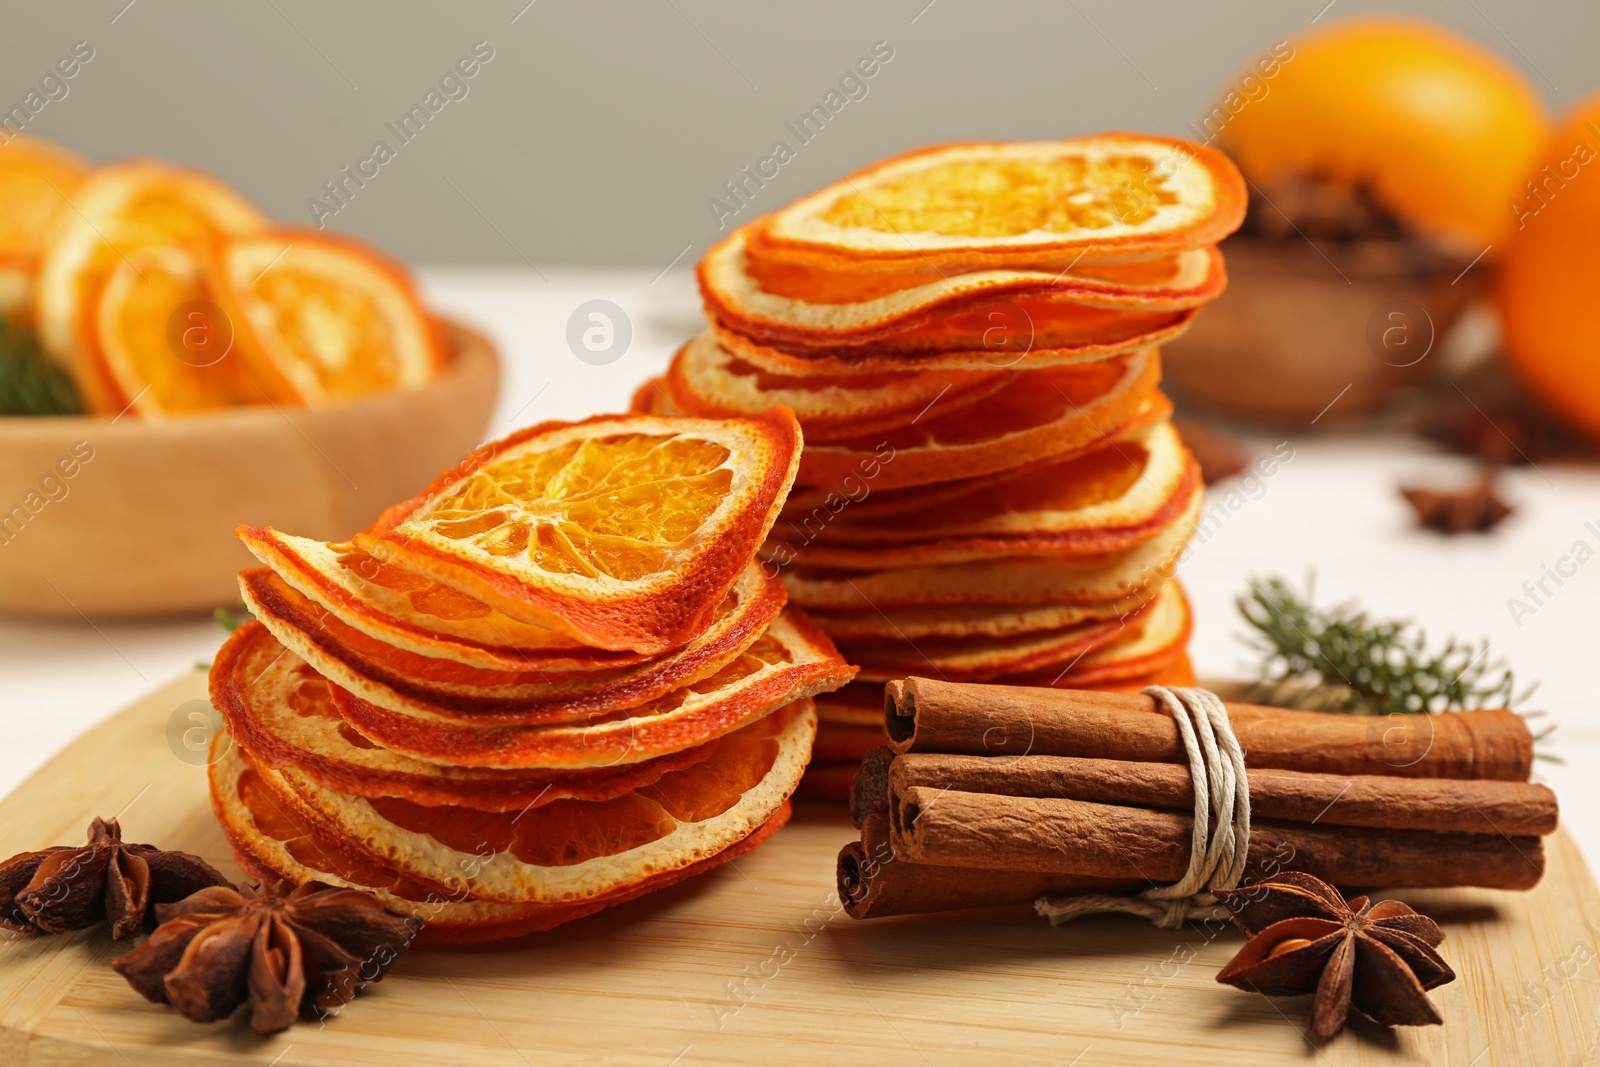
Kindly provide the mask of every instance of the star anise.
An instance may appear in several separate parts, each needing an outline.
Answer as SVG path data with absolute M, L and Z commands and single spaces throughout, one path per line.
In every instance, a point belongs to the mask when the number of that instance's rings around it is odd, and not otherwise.
M 1318 1040 L 1328 1040 L 1341 1029 L 1352 1006 L 1382 1026 L 1442 1024 L 1442 1019 L 1424 991 L 1452 981 L 1456 975 L 1435 950 L 1445 937 L 1435 922 L 1396 899 L 1370 903 L 1364 895 L 1347 902 L 1333 886 L 1303 872 L 1284 872 L 1256 885 L 1214 892 L 1250 940 L 1217 976 L 1217 981 L 1270 996 L 1314 995 L 1310 1032 Z
M 252 1029 L 263 1035 L 288 1028 L 297 1016 L 321 1018 L 349 1002 L 367 982 L 379 980 L 421 927 L 417 918 L 393 915 L 370 893 L 313 882 L 296 887 L 284 882 L 263 887 L 212 887 L 156 909 L 161 924 L 143 946 L 111 963 L 137 992 L 154 1002 L 167 1003 L 192 1021 L 209 1022 L 225 1018 L 248 999 Z
M 109 920 L 113 937 L 121 940 L 139 933 L 150 904 L 177 901 L 205 887 L 228 884 L 223 875 L 197 856 L 177 851 L 164 851 L 147 844 L 123 843 L 118 820 L 94 819 L 89 828 L 85 846 L 59 846 L 20 854 L 0 864 L 0 926 L 15 931 L 57 933 L 89 927 L 102 920 Z
M 1492 479 L 1485 474 L 1469 487 L 1458 490 L 1444 490 L 1421 487 L 1402 487 L 1400 492 L 1414 510 L 1419 524 L 1442 533 L 1487 532 L 1514 512 L 1514 508 L 1501 498 Z

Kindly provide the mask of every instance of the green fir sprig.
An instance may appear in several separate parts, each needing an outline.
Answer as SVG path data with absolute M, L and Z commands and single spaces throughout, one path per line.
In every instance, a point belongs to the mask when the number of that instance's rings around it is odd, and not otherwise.
M 1409 621 L 1374 619 L 1351 603 L 1325 609 L 1314 606 L 1310 587 L 1304 598 L 1279 577 L 1250 581 L 1250 591 L 1235 602 L 1252 631 L 1245 639 L 1261 656 L 1258 679 L 1253 686 L 1255 699 L 1270 705 L 1362 714 L 1423 713 L 1491 707 L 1517 710 L 1537 687 L 1517 688 L 1513 671 L 1501 661 L 1490 659 L 1488 642 L 1470 643 L 1451 638 L 1438 650 L 1429 649 L 1425 633 Z M 1530 719 L 1544 712 L 1518 711 Z M 1536 740 L 1546 737 L 1553 726 L 1536 734 Z
M 257 617 L 241 602 L 232 607 L 221 606 L 214 609 L 213 616 L 214 621 L 222 628 L 230 633 L 245 624 L 252 621 Z
M 0 416 L 80 415 L 83 409 L 74 383 L 66 371 L 43 353 L 35 337 L 0 317 Z

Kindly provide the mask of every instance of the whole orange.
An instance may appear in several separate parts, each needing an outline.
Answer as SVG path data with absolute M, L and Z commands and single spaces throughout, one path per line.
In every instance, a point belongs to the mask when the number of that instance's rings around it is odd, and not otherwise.
M 1217 134 L 1247 176 L 1258 183 L 1294 173 L 1318 173 L 1345 182 L 1366 182 L 1384 206 L 1421 230 L 1473 254 L 1507 235 L 1512 218 L 1506 205 L 1545 146 L 1549 126 L 1541 100 L 1519 73 L 1492 52 L 1447 30 L 1422 21 L 1383 17 L 1348 20 L 1292 42 L 1292 55 L 1278 53 L 1275 73 L 1260 63 L 1241 78 Z
M 1600 439 L 1600 336 L 1595 329 L 1595 306 L 1600 297 L 1600 94 L 1579 103 L 1551 142 L 1543 163 L 1508 207 L 1508 218 L 1514 219 L 1512 236 L 1499 268 L 1497 298 L 1509 361 L 1520 378 L 1554 411 L 1590 436 Z

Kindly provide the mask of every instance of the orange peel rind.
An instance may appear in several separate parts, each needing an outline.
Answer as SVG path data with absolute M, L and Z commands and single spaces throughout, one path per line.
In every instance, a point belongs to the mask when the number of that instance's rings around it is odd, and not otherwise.
M 266 567 L 241 571 L 240 588 L 245 604 L 280 641 L 335 684 L 390 710 L 478 724 L 532 725 L 589 719 L 640 705 L 713 674 L 741 655 L 785 606 L 784 587 L 754 564 L 748 565 L 707 628 L 692 641 L 658 657 L 606 671 L 489 670 L 407 652 L 371 638 L 329 616 Z
M 787 803 L 739 843 L 703 861 L 615 889 L 601 897 L 574 904 L 509 903 L 484 901 L 465 894 L 431 888 L 371 860 L 356 860 L 320 843 L 307 823 L 268 793 L 255 773 L 236 753 L 226 752 L 213 759 L 208 769 L 213 809 L 238 862 L 251 877 L 261 880 L 317 881 L 368 890 L 393 911 L 424 919 L 418 945 L 445 946 L 501 941 L 543 931 L 633 899 L 728 862 L 762 844 L 787 821 L 791 809 Z
M 343 721 L 334 703 L 330 683 L 296 655 L 284 648 L 260 623 L 248 623 L 236 630 L 216 656 L 209 695 L 237 743 L 244 746 L 256 762 L 271 767 L 293 766 L 325 788 L 358 796 L 400 798 L 424 805 L 460 805 L 486 811 L 521 811 L 559 799 L 606 800 L 657 780 L 663 773 L 692 765 L 711 755 L 715 741 L 647 761 L 594 771 L 558 773 L 448 767 L 423 761 L 370 744 Z
M 1039 555 L 1100 555 L 1125 549 L 1160 532 L 1187 510 L 1190 497 L 1201 489 L 1200 471 L 1169 422 L 1161 424 L 1130 442 L 1114 443 L 1034 470 L 1029 478 L 1005 478 L 986 489 L 872 522 L 860 522 L 845 508 L 834 522 L 820 526 L 803 546 L 772 537 L 762 549 L 767 558 L 800 558 L 815 567 L 876 570 L 897 566 L 958 563 L 986 559 Z M 784 533 L 787 524 L 780 522 L 775 532 Z
M 854 478 L 879 492 L 998 473 L 1032 462 L 1097 448 L 1113 439 L 1166 418 L 1171 406 L 1155 389 L 1160 377 L 1159 356 L 1152 350 L 1107 362 L 1029 372 L 974 404 L 885 433 L 807 448 L 796 480 L 800 485 L 839 489 Z
M 648 760 L 722 736 L 777 706 L 837 688 L 852 679 L 856 669 L 844 661 L 833 644 L 804 614 L 788 608 L 737 658 L 715 674 L 636 707 L 593 716 L 587 720 L 540 726 L 472 725 L 437 716 L 390 711 L 336 687 L 332 695 L 341 714 L 352 727 L 375 744 L 427 761 L 463 767 L 563 770 L 609 767 Z
M 479 899 L 506 902 L 570 903 L 603 896 L 614 889 L 705 860 L 736 843 L 775 814 L 793 791 L 809 755 L 817 721 L 809 701 L 801 701 L 778 708 L 724 736 L 709 757 L 621 795 L 599 800 L 561 799 L 523 811 L 486 812 L 455 806 L 423 806 L 395 798 L 357 797 L 324 788 L 293 767 L 257 769 L 278 795 L 293 797 L 298 815 L 330 838 L 416 880 Z
M 1013 371 L 930 371 L 841 378 L 780 376 L 737 359 L 707 331 L 681 348 L 672 361 L 662 389 L 674 409 L 695 417 L 733 417 L 753 415 L 780 405 L 792 409 L 809 442 L 816 444 L 896 429 L 924 419 L 955 411 L 1000 389 L 1018 373 Z
M 796 264 L 763 262 L 748 254 L 749 231 L 742 227 L 710 249 L 699 265 L 697 275 L 709 317 L 748 337 L 771 344 L 850 346 L 880 340 L 949 315 L 977 311 L 998 303 L 1025 300 L 1134 311 L 1175 311 L 1199 306 L 1219 295 L 1227 283 L 1221 256 L 1214 247 L 1186 249 L 1140 263 L 1076 267 L 1068 271 L 988 270 L 946 275 L 935 271 L 903 274 L 832 272 Z

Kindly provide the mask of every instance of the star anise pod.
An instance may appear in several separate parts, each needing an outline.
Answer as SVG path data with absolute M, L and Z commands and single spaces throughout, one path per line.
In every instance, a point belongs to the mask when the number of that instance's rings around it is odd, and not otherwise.
M 389 914 L 375 896 L 362 891 L 311 882 L 297 887 L 285 882 L 259 887 L 204 889 L 179 902 L 156 908 L 161 924 L 143 946 L 111 963 L 133 988 L 152 1002 L 167 1003 L 192 1021 L 209 1022 L 225 1018 L 248 999 L 252 1029 L 263 1035 L 288 1028 L 297 1016 L 320 1018 L 349 1002 L 366 982 L 379 980 L 421 927 L 420 919 Z
M 1413 509 L 1420 524 L 1442 533 L 1487 532 L 1514 512 L 1514 508 L 1501 498 L 1492 479 L 1485 474 L 1469 487 L 1458 490 L 1444 490 L 1421 487 L 1402 487 L 1400 492 Z
M 1396 899 L 1370 903 L 1364 895 L 1347 902 L 1333 886 L 1302 872 L 1285 872 L 1257 885 L 1214 892 L 1250 940 L 1217 976 L 1217 981 L 1270 996 L 1314 995 L 1310 1032 L 1318 1040 L 1328 1040 L 1341 1029 L 1352 1006 L 1382 1026 L 1442 1024 L 1442 1019 L 1424 991 L 1452 981 L 1456 975 L 1435 950 L 1445 937 L 1435 922 Z
M 0 864 L 0 926 L 14 931 L 56 933 L 86 928 L 104 919 L 109 921 L 113 938 L 133 937 L 142 927 L 149 905 L 177 901 L 204 887 L 227 884 L 226 878 L 198 856 L 178 851 L 164 851 L 147 844 L 123 843 L 118 821 L 96 818 L 88 828 L 87 843 L 81 847 L 59 846 L 20 854 Z

